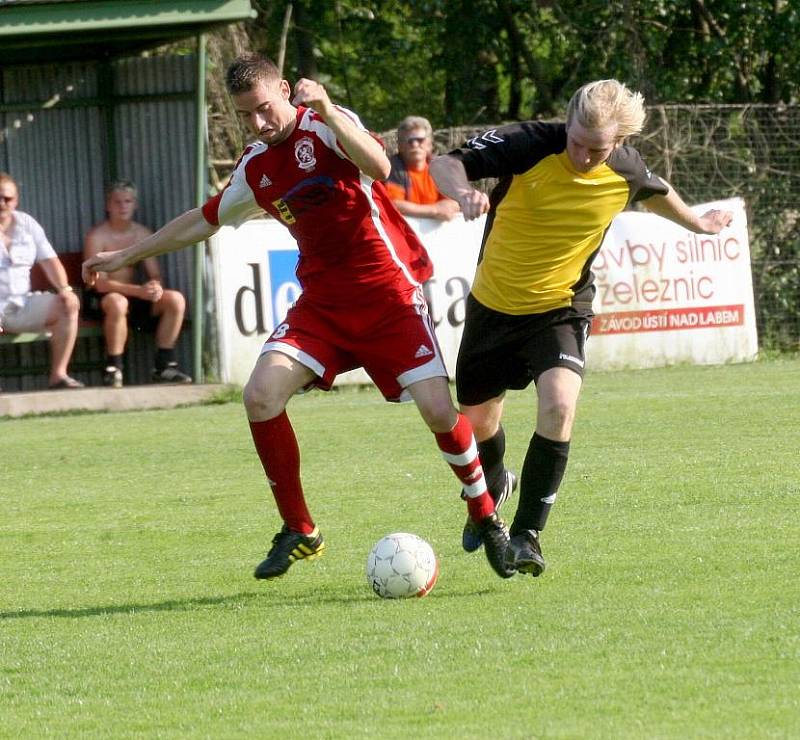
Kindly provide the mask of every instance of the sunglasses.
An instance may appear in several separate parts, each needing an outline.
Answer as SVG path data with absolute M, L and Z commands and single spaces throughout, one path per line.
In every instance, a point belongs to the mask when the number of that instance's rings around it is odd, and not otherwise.
M 426 141 L 426 137 L 410 137 L 405 140 L 405 143 L 410 145 L 415 143 L 421 145 Z

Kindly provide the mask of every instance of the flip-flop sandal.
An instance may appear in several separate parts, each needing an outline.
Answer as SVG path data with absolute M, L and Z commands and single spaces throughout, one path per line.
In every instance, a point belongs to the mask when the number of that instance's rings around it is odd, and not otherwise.
M 50 384 L 48 388 L 52 390 L 63 389 L 74 389 L 85 388 L 84 384 L 69 376 L 65 376 L 55 383 Z

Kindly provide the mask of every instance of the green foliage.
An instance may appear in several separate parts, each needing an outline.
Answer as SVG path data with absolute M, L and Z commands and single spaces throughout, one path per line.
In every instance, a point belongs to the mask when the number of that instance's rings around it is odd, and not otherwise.
M 259 0 L 260 16 L 249 28 L 256 47 L 276 57 L 285 9 L 291 3 L 294 21 L 288 39 L 287 73 L 291 78 L 312 73 L 328 83 L 337 101 L 353 107 L 374 130 L 389 130 L 408 113 L 424 114 L 438 127 L 554 115 L 562 111 L 573 90 L 588 80 L 615 76 L 644 92 L 649 102 L 796 102 L 800 83 L 795 71 L 800 65 L 800 10 L 797 3 L 780 0 L 724 0 L 677 3 L 664 0 L 576 0 L 566 3 L 519 0 L 343 0 L 281 0 L 272 4 Z
M 795 737 L 800 735 L 796 688 L 800 679 L 800 587 L 795 573 L 799 538 L 797 458 L 800 360 L 747 365 L 588 374 L 567 475 L 542 543 L 550 567 L 541 579 L 497 579 L 480 553 L 468 556 L 459 549 L 464 510 L 452 478 L 413 407 L 384 405 L 372 389 L 302 396 L 289 406 L 303 450 L 304 482 L 311 507 L 329 541 L 324 558 L 296 565 L 278 582 L 258 583 L 250 575 L 279 524 L 239 404 L 173 410 L 5 421 L 0 507 L 1 654 L 0 687 L 4 737 L 289 737 L 308 733 L 327 738 L 418 737 L 578 738 Z M 415 531 L 430 540 L 441 561 L 440 581 L 423 600 L 384 602 L 373 596 L 364 576 L 366 556 L 374 540 L 391 530 Z M 530 391 L 508 394 L 506 421 L 509 463 L 520 469 L 533 416 Z

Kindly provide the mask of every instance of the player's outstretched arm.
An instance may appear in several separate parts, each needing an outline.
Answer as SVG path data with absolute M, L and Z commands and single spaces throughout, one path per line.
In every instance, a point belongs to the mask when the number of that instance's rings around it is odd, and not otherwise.
M 216 232 L 220 227 L 207 223 L 199 207 L 186 212 L 171 221 L 154 233 L 125 249 L 109 252 L 100 252 L 86 259 L 82 265 L 82 277 L 85 283 L 90 286 L 94 285 L 98 272 L 112 272 L 145 259 L 181 249 L 187 246 L 204 241 Z
M 335 107 L 322 84 L 302 77 L 295 85 L 292 105 L 304 105 L 311 108 L 320 115 L 327 125 L 335 134 L 341 146 L 355 165 L 363 172 L 375 180 L 384 180 L 388 177 L 391 166 L 383 148 L 369 133 L 361 129 L 345 114 Z
M 459 204 L 465 220 L 473 220 L 489 210 L 489 200 L 486 194 L 473 188 L 469 183 L 463 163 L 454 157 L 447 155 L 442 155 L 433 159 L 430 165 L 430 172 L 440 192 L 455 200 Z
M 695 233 L 716 234 L 729 225 L 733 216 L 732 212 L 713 209 L 701 215 L 695 214 L 669 184 L 665 181 L 669 191 L 664 195 L 655 195 L 643 201 L 643 205 L 649 210 L 682 226 Z

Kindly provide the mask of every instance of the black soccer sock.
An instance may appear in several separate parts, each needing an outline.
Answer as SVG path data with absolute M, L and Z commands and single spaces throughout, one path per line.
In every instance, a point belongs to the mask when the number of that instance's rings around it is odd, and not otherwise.
M 505 485 L 504 466 L 504 455 L 506 446 L 505 435 L 502 424 L 493 436 L 477 443 L 478 451 L 487 487 L 493 499 L 497 500 Z
M 110 354 L 106 356 L 106 367 L 113 367 L 122 370 L 123 368 L 123 355 L 110 355 Z
M 175 352 L 174 348 L 157 348 L 155 360 L 155 368 L 159 371 L 164 370 L 168 365 L 170 363 L 175 361 Z
M 533 529 L 539 531 L 544 528 L 550 511 L 553 505 L 566 468 L 570 443 L 551 440 L 534 433 L 529 445 L 522 471 L 519 505 L 511 529 L 512 535 L 524 530 Z

